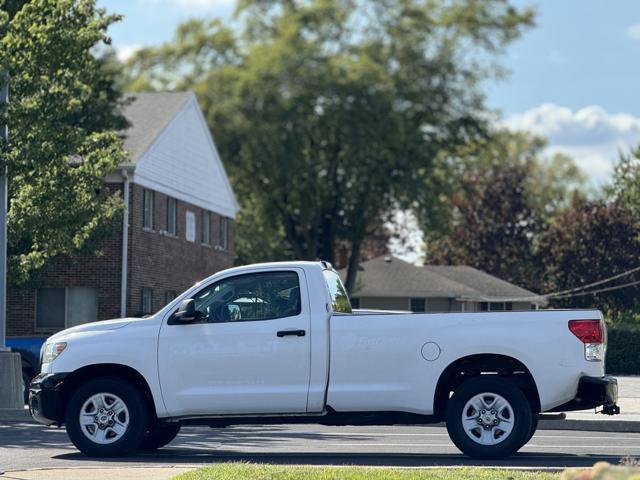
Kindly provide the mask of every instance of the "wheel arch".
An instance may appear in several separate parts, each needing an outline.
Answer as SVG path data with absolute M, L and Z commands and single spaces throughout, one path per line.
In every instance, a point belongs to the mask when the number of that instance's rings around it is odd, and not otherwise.
M 36 356 L 31 352 L 25 349 L 12 347 L 12 351 L 20 354 L 21 358 L 21 366 L 22 370 L 27 370 L 31 379 L 38 372 L 39 362 Z
M 112 363 L 105 363 L 101 364 L 93 364 L 84 366 L 70 373 L 64 380 L 60 393 L 61 394 L 60 403 L 61 410 L 58 413 L 60 419 L 64 419 L 65 412 L 64 411 L 73 392 L 80 386 L 90 380 L 94 380 L 101 377 L 108 378 L 117 378 L 128 382 L 138 389 L 144 398 L 147 409 L 152 419 L 157 419 L 157 414 L 153 396 L 150 386 L 142 374 L 135 369 L 127 365 Z
M 482 353 L 484 354 L 474 354 L 459 358 L 449 364 L 439 376 L 434 395 L 434 412 L 436 416 L 441 417 L 445 416 L 448 400 L 452 392 L 467 380 L 482 375 L 495 375 L 505 378 L 512 378 L 522 390 L 529 401 L 535 414 L 540 413 L 540 399 L 538 389 L 534 377 L 526 366 L 520 360 L 507 355 Z

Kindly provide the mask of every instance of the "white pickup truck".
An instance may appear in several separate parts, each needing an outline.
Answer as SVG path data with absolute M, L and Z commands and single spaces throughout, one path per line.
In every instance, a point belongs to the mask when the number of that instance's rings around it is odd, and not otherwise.
M 326 262 L 288 262 L 243 266 L 220 272 L 197 284 L 149 318 L 102 321 L 78 326 L 53 335 L 43 347 L 41 372 L 30 385 L 30 411 L 35 419 L 45 424 L 64 425 L 75 447 L 91 456 L 114 456 L 166 446 L 177 434 L 182 424 L 197 424 L 221 427 L 237 424 L 314 423 L 333 425 L 360 424 L 427 424 L 445 420 L 450 437 L 461 451 L 475 458 L 503 458 L 519 450 L 536 431 L 538 413 L 601 407 L 603 413 L 617 414 L 617 380 L 605 376 L 606 331 L 599 311 L 577 310 L 428 314 L 354 311 L 338 275 Z

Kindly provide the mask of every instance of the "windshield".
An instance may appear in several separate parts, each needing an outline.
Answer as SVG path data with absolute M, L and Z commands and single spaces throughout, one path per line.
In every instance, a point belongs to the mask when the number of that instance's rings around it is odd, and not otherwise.
M 335 271 L 329 270 L 324 270 L 323 273 L 329 293 L 331 299 L 332 307 L 334 313 L 352 313 L 352 309 L 348 295 L 339 276 Z

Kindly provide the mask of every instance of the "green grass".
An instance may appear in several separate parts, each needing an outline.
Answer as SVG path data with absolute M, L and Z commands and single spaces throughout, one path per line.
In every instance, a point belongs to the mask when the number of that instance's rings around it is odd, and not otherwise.
M 456 480 L 460 479 L 491 480 L 556 480 L 560 479 L 560 474 L 538 472 L 480 468 L 442 468 L 426 469 L 404 468 L 341 467 L 285 466 L 239 463 L 226 463 L 205 467 L 176 476 L 173 480 Z

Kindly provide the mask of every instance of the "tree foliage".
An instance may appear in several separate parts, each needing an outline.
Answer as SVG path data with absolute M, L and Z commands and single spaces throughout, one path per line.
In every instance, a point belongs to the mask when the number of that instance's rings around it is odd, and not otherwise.
M 556 215 L 565 210 L 575 196 L 581 198 L 580 189 L 585 179 L 571 159 L 558 155 L 549 160 L 542 159 L 541 152 L 545 144 L 544 140 L 520 132 L 496 131 L 491 137 L 463 147 L 448 158 L 454 172 L 450 186 L 450 194 L 442 199 L 449 209 L 446 219 L 447 231 L 427 231 L 427 262 L 434 263 L 470 265 L 517 284 L 536 290 L 543 288 L 543 262 L 538 246 L 539 238 Z
M 581 287 L 628 271 L 639 266 L 640 238 L 640 230 L 637 218 L 631 210 L 618 201 L 577 201 L 563 213 L 559 215 L 541 238 L 540 247 L 544 264 L 546 291 L 551 292 Z M 553 305 L 576 308 L 599 308 L 614 318 L 623 312 L 637 309 L 640 292 L 640 285 L 631 285 L 627 287 L 595 294 L 579 295 L 554 300 Z M 590 289 L 615 288 L 639 279 L 636 273 Z
M 634 149 L 627 153 L 622 153 L 618 163 L 615 168 L 612 183 L 607 190 L 609 198 L 615 201 L 619 201 L 623 206 L 632 211 L 640 222 L 640 145 Z
M 3 108 L 3 120 L 10 125 L 10 142 L 2 149 L 2 162 L 9 170 L 8 251 L 11 283 L 19 283 L 28 279 L 30 274 L 55 255 L 72 253 L 88 246 L 108 230 L 118 216 L 121 206 L 117 195 L 109 193 L 104 187 L 104 176 L 127 159 L 116 131 L 127 124 L 117 113 L 119 94 L 114 86 L 115 71 L 109 69 L 105 60 L 96 58 L 94 47 L 110 42 L 106 32 L 108 26 L 120 18 L 96 8 L 94 0 L 10 0 L 0 8 L 0 71 L 8 72 L 10 85 L 10 102 L 8 108 Z
M 245 0 L 239 3 L 235 28 L 228 28 L 217 21 L 192 20 L 180 26 L 173 41 L 160 47 L 141 50 L 128 65 L 128 82 L 131 89 L 168 88 L 196 90 L 243 207 L 256 210 L 240 218 L 249 224 L 238 228 L 249 235 L 274 234 L 268 245 L 282 241 L 283 251 L 298 259 L 323 258 L 333 262 L 337 241 L 347 241 L 351 246 L 347 286 L 352 288 L 363 240 L 389 211 L 399 207 L 428 209 L 440 192 L 432 188 L 440 166 L 435 160 L 440 153 L 479 135 L 484 129 L 481 82 L 496 72 L 495 55 L 533 21 L 533 11 L 513 8 L 506 0 L 390 0 L 357 2 L 353 0 Z M 267 248 L 252 255 L 270 257 L 274 251 Z M 238 241 L 257 246 L 256 239 L 239 237 Z

